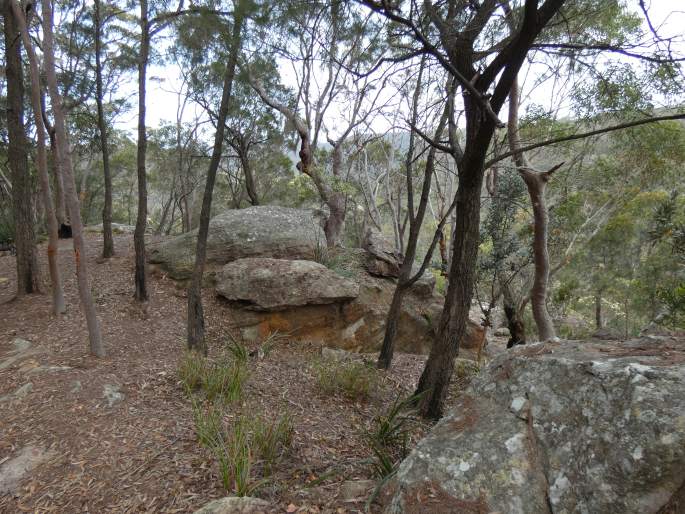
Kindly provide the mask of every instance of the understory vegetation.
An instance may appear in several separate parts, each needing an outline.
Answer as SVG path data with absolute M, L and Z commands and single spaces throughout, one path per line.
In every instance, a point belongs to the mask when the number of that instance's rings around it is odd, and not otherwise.
M 198 442 L 211 453 L 217 466 L 222 485 L 227 492 L 240 496 L 248 496 L 267 481 L 273 467 L 287 452 L 291 444 L 293 427 L 288 412 L 278 415 L 252 412 L 240 413 L 245 384 L 249 377 L 249 358 L 246 346 L 234 340 L 225 350 L 226 354 L 213 362 L 194 352 L 187 352 L 180 361 L 178 371 L 180 381 L 191 403 Z

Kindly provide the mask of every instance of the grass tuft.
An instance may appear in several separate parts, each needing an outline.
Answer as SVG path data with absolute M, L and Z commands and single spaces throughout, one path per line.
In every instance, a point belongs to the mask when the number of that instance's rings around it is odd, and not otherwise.
M 220 401 L 230 403 L 238 401 L 242 395 L 244 386 L 248 376 L 247 366 L 240 362 L 227 359 L 223 359 L 215 363 L 209 364 L 206 369 L 203 387 L 209 401 Z
M 178 370 L 178 374 L 182 384 L 186 392 L 191 392 L 201 388 L 204 381 L 206 370 L 206 359 L 198 353 L 193 351 L 186 351 L 180 362 Z
M 415 395 L 402 400 L 396 399 L 386 412 L 375 417 L 369 430 L 365 435 L 373 455 L 372 466 L 376 475 L 380 478 L 384 479 L 394 474 L 400 461 L 406 457 L 410 435 L 410 429 L 408 425 L 411 420 L 409 413 L 420 397 Z
M 351 400 L 358 401 L 368 399 L 372 391 L 376 388 L 378 379 L 376 369 L 367 364 L 356 361 L 343 361 L 321 360 L 314 363 L 314 369 L 318 384 L 322 392 L 330 395 L 341 394 Z

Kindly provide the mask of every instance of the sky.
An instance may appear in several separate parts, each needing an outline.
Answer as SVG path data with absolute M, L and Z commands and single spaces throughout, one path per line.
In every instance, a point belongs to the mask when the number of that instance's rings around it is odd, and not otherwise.
M 147 127 L 158 127 L 162 122 L 175 123 L 179 99 L 178 92 L 182 87 L 182 79 L 178 67 L 171 65 L 165 66 L 150 66 L 147 99 Z M 685 36 L 685 0 L 645 0 L 652 23 L 662 36 Z M 526 88 L 526 84 L 533 84 L 537 71 L 533 68 L 527 73 L 522 71 L 522 81 L 524 85 L 524 110 L 526 101 L 546 106 L 550 105 L 551 91 L 549 85 L 537 88 L 531 94 L 530 87 Z M 137 119 L 136 109 L 134 109 L 119 120 L 119 127 L 129 131 L 133 135 L 135 131 Z M 289 86 L 294 86 L 294 79 L 289 67 L 283 63 L 280 67 L 282 82 Z M 183 119 L 189 121 L 203 113 L 198 106 L 191 104 L 185 108 Z M 628 0 L 631 9 L 639 12 L 639 0 Z M 374 129 L 383 130 L 382 125 L 389 123 L 380 119 Z M 685 43 L 681 42 L 677 49 L 685 53 Z M 346 106 L 340 105 L 335 108 L 338 113 L 343 112 Z M 131 84 L 133 98 L 135 96 L 136 84 Z M 563 104 L 561 110 L 562 115 L 565 114 Z M 627 57 L 625 62 L 632 62 Z

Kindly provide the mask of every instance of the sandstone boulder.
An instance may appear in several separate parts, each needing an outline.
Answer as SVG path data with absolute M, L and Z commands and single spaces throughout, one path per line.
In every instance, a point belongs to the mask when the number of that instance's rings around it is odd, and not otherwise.
M 403 260 L 403 255 L 395 251 L 395 245 L 381 233 L 373 228 L 369 228 L 364 236 L 362 247 L 367 252 L 365 265 L 368 272 L 373 275 L 384 277 L 398 277 L 400 266 Z
M 226 211 L 211 220 L 207 244 L 207 268 L 210 272 L 222 265 L 241 258 L 252 257 L 268 257 L 284 259 L 314 259 L 318 249 L 326 243 L 319 216 L 316 211 L 289 208 L 269 205 Z M 149 246 L 148 258 L 151 263 L 157 264 L 174 279 L 182 280 L 190 277 L 194 263 L 196 244 L 197 230 L 187 233 Z
M 289 260 L 266 258 L 246 258 L 234 261 L 224 266 L 217 276 L 216 292 L 228 300 L 241 303 L 247 309 L 270 311 L 275 311 L 306 305 L 321 305 L 347 301 L 357 297 L 359 293 L 359 287 L 356 283 L 341 276 L 319 263 L 303 260 Z
M 569 341 L 540 343 L 511 350 L 495 358 L 473 381 L 451 413 L 443 418 L 402 464 L 382 495 L 386 513 L 434 512 L 573 513 L 604 513 L 615 512 L 640 514 L 682 512 L 685 497 L 685 339 L 651 337 L 627 342 Z
M 311 287 L 300 284 L 308 281 L 304 273 L 285 278 L 286 272 L 267 272 L 264 278 L 240 271 L 242 267 L 239 260 L 226 266 L 230 271 L 231 281 L 224 281 L 224 272 L 217 274 L 218 282 L 217 293 L 227 299 L 227 317 L 246 339 L 261 339 L 276 331 L 297 341 L 358 352 L 375 352 L 379 350 L 384 334 L 387 313 L 396 284 L 395 280 L 372 276 L 367 273 L 364 266 L 365 251 L 358 250 L 340 250 L 341 254 L 335 255 L 336 271 L 324 268 L 317 263 L 295 264 L 303 269 L 313 269 L 320 274 L 321 280 L 313 276 Z M 396 342 L 397 351 L 424 355 L 430 350 L 443 305 L 443 298 L 429 290 L 429 285 L 423 284 L 408 291 L 403 302 Z M 470 322 L 466 340 L 462 342 L 462 348 L 475 348 L 480 340 L 481 327 Z M 293 265 L 278 263 L 278 267 L 285 266 L 292 269 Z M 258 296 L 261 307 L 255 303 Z

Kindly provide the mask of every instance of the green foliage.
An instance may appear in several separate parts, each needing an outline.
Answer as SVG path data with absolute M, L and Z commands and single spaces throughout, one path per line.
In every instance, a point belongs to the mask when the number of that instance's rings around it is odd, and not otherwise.
M 287 413 L 282 415 L 272 422 L 269 422 L 261 417 L 257 416 L 251 420 L 252 440 L 256 453 L 263 462 L 265 476 L 270 474 L 273 466 L 279 456 L 291 447 L 294 430 L 291 418 Z
M 248 370 L 244 361 L 223 358 L 215 362 L 211 362 L 196 352 L 191 351 L 185 353 L 179 365 L 178 373 L 185 391 L 189 394 L 197 390 L 202 390 L 210 402 L 235 402 L 239 400 L 242 394 L 245 383 L 248 377 Z
M 226 491 L 239 496 L 248 496 L 263 484 L 263 480 L 258 480 L 255 475 L 256 466 L 260 461 L 263 465 L 263 476 L 268 476 L 276 462 L 290 447 L 292 443 L 293 429 L 291 420 L 288 414 L 281 415 L 272 422 L 258 416 L 237 416 L 230 424 L 224 424 L 220 410 L 210 403 L 206 409 L 194 399 L 192 405 L 197 436 L 200 443 L 211 452 L 217 464 L 222 484 Z
M 192 351 L 186 351 L 183 356 L 179 365 L 178 374 L 182 384 L 186 392 L 190 393 L 202 387 L 206 375 L 207 361 L 198 352 Z
M 218 361 L 207 366 L 203 387 L 209 401 L 236 402 L 241 398 L 244 385 L 247 379 L 248 375 L 247 367 L 241 363 L 226 359 Z
M 370 365 L 362 362 L 350 360 L 320 360 L 314 363 L 313 367 L 320 390 L 325 394 L 330 395 L 340 394 L 354 401 L 366 400 L 377 385 L 377 370 Z
M 229 353 L 233 358 L 238 365 L 245 365 L 249 358 L 249 353 L 246 346 L 243 343 L 243 342 L 229 335 L 229 341 L 226 348 Z
M 410 429 L 409 425 L 412 420 L 410 416 L 413 406 L 417 403 L 419 396 L 415 395 L 402 400 L 398 397 L 391 405 L 386 412 L 375 417 L 370 428 L 365 435 L 373 456 L 372 466 L 376 475 L 382 479 L 389 477 L 395 473 L 398 463 L 406 456 L 410 434 Z

